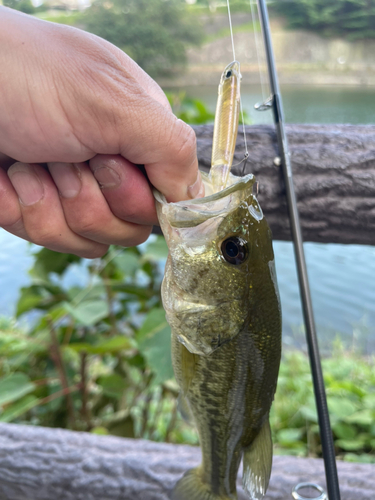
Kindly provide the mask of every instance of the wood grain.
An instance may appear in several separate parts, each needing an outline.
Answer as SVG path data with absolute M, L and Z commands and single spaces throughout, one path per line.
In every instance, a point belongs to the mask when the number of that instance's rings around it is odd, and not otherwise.
M 288 125 L 286 129 L 290 147 L 294 181 L 304 240 L 309 241 L 329 243 L 351 243 L 375 245 L 375 126 L 369 125 Z M 246 126 L 246 136 L 250 156 L 244 172 L 240 172 L 244 164 L 232 168 L 236 175 L 254 173 L 259 183 L 259 200 L 276 240 L 291 240 L 284 186 L 280 167 L 275 166 L 274 160 L 278 155 L 277 141 L 274 127 L 266 125 Z M 195 126 L 198 157 L 201 170 L 208 171 L 210 167 L 213 126 Z M 234 164 L 240 162 L 244 154 L 244 140 L 240 126 Z

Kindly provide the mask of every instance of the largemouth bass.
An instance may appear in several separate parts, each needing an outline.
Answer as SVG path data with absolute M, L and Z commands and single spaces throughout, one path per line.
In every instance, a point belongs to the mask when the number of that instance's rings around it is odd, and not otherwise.
M 267 489 L 272 463 L 272 443 L 269 422 L 269 412 L 275 392 L 281 351 L 281 315 L 270 230 L 252 189 L 255 179 L 251 174 L 241 179 L 229 174 L 228 188 L 200 199 L 168 204 L 162 195 L 155 193 L 159 220 L 169 248 L 169 252 L 162 289 L 163 303 L 172 332 L 172 357 L 175 376 L 198 429 L 202 453 L 202 465 L 196 469 L 187 472 L 177 485 L 172 498 L 176 500 L 197 500 L 236 499 L 236 478 L 242 455 L 244 468 L 243 485 L 251 499 L 261 499 Z M 212 192 L 212 184 L 203 173 L 206 193 Z
M 235 61 L 225 68 L 219 86 L 219 94 L 213 144 L 211 175 L 202 174 L 205 190 L 204 198 L 169 204 L 163 195 L 154 191 L 159 222 L 169 248 L 162 289 L 163 304 L 172 333 L 172 359 L 175 376 L 181 389 L 181 404 L 185 414 L 190 413 L 197 427 L 202 451 L 202 464 L 184 475 L 174 489 L 172 500 L 237 500 L 236 479 L 240 463 L 243 456 L 243 487 L 252 500 L 262 500 L 268 485 L 272 463 L 272 442 L 269 421 L 269 412 L 275 394 L 281 351 L 281 314 L 272 247 L 271 233 L 253 190 L 255 179 L 251 174 L 241 178 L 230 174 L 237 132 L 238 120 L 240 69 L 239 62 Z

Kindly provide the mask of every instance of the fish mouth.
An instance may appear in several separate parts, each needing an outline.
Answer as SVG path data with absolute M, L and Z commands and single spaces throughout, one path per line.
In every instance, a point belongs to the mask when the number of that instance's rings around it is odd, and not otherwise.
M 194 227 L 212 218 L 219 217 L 225 217 L 229 212 L 234 210 L 243 200 L 247 198 L 255 182 L 255 178 L 252 173 L 242 177 L 235 176 L 229 173 L 228 186 L 224 189 L 214 194 L 211 181 L 209 174 L 202 172 L 202 178 L 205 188 L 205 192 L 209 194 L 202 198 L 198 198 L 177 202 L 168 203 L 165 198 L 161 193 L 154 189 L 154 197 L 158 203 L 161 214 L 165 216 L 171 226 L 175 228 L 181 228 Z
M 247 189 L 248 187 L 252 187 L 255 182 L 255 178 L 253 174 L 248 174 L 245 176 L 241 177 L 230 174 L 228 181 L 228 186 L 222 190 L 214 193 L 212 187 L 210 179 L 208 174 L 204 172 L 201 172 L 202 180 L 205 186 L 206 192 L 211 193 L 205 197 L 182 201 L 169 203 L 169 205 L 179 206 L 183 207 L 185 206 L 205 204 L 221 199 L 237 191 Z M 166 203 L 165 197 L 158 190 L 154 189 L 155 198 L 161 203 Z

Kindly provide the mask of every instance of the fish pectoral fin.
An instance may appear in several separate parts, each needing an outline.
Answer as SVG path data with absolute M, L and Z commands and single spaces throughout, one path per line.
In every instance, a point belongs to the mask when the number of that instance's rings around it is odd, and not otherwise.
M 265 494 L 268 486 L 271 473 L 273 448 L 272 447 L 272 439 L 269 421 L 268 417 L 256 438 L 250 446 L 245 449 L 243 457 L 243 487 L 251 499 L 252 500 L 261 500 Z
M 190 407 L 188 401 L 181 391 L 180 393 L 177 402 L 177 407 L 184 421 L 191 425 L 194 425 L 194 421 Z

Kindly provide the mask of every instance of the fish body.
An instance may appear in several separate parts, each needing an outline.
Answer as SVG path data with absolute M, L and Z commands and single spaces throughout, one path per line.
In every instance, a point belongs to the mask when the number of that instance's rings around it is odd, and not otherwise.
M 281 349 L 281 313 L 270 230 L 253 191 L 254 178 L 251 174 L 242 178 L 229 174 L 226 188 L 216 193 L 210 177 L 203 174 L 206 194 L 204 198 L 169 204 L 160 193 L 155 192 L 158 216 L 169 250 L 162 290 L 163 303 L 172 333 L 172 358 L 174 371 L 185 406 L 190 412 L 198 430 L 202 452 L 202 463 L 198 468 L 188 471 L 177 484 L 172 496 L 173 500 L 220 500 L 237 499 L 236 480 L 241 458 L 244 462 L 243 486 L 250 499 L 261 500 L 267 488 L 272 464 L 272 443 L 269 424 L 269 412 L 276 388 Z

